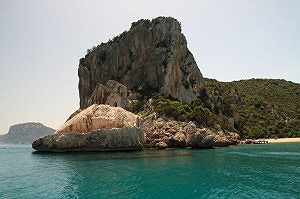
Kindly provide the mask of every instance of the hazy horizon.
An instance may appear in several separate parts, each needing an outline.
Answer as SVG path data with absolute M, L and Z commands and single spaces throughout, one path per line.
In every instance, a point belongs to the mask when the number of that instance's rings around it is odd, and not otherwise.
M 0 134 L 6 134 L 11 125 L 29 122 L 40 122 L 49 127 L 56 129 L 79 107 L 79 98 L 77 69 L 80 58 L 85 56 L 87 49 L 107 41 L 117 35 L 130 28 L 131 23 L 140 19 L 152 19 L 159 16 L 172 16 L 182 23 L 182 30 L 188 42 L 188 47 L 193 54 L 203 76 L 221 81 L 231 81 L 243 79 L 262 78 L 283 79 L 300 83 L 300 11 L 300 1 L 294 0 L 209 0 L 187 1 L 171 0 L 161 1 L 155 0 L 151 1 L 135 0 L 122 1 L 116 0 L 109 1 L 83 0 L 42 1 L 34 0 L 0 0 L 0 40 L 1 44 L 0 51 L 1 80 L 0 90 L 2 117 L 0 121 Z

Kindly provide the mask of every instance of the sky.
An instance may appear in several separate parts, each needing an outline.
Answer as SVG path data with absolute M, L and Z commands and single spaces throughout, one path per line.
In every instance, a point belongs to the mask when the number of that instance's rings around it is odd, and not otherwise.
M 175 0 L 73 0 L 0 0 L 0 108 L 1 112 L 0 123 L 0 134 L 7 133 L 10 125 L 27 122 L 40 122 L 47 126 L 57 129 L 79 106 L 78 78 L 77 73 L 79 59 L 85 55 L 88 48 L 107 41 L 117 35 L 130 28 L 131 23 L 142 18 L 150 19 L 160 16 L 170 16 L 179 20 L 188 43 L 188 47 L 193 54 L 203 76 L 216 79 L 220 81 L 229 81 L 253 78 L 269 78 L 284 79 L 295 82 L 300 84 L 300 0 L 187 0 L 183 1 Z

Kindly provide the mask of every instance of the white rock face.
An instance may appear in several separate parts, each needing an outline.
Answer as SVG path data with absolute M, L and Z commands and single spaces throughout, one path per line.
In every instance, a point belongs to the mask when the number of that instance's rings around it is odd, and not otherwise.
M 122 151 L 141 150 L 143 147 L 144 133 L 138 128 L 139 126 L 140 120 L 138 116 L 119 107 L 112 107 L 108 105 L 98 105 L 94 104 L 86 109 L 74 113 L 72 118 L 70 119 L 60 127 L 54 135 L 45 136 L 34 141 L 32 145 L 34 149 L 39 151 L 58 152 L 85 151 Z
M 119 107 L 112 107 L 108 105 L 98 105 L 94 104 L 78 113 L 60 127 L 56 132 L 57 134 L 62 133 L 85 133 L 104 128 L 114 128 L 135 127 L 139 127 L 140 118 L 136 115 Z

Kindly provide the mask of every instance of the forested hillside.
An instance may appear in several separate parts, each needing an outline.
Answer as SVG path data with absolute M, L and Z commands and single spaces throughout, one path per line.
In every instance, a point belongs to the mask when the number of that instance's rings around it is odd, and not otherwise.
M 206 92 L 196 99 L 190 104 L 184 103 L 171 98 L 167 98 L 160 95 L 153 95 L 153 103 L 154 111 L 160 114 L 182 121 L 195 121 L 198 125 L 212 128 L 216 130 L 226 130 L 238 132 L 246 138 L 255 138 L 300 137 L 300 84 L 284 80 L 270 79 L 257 79 L 243 80 L 231 82 L 220 82 L 216 80 L 205 78 L 206 88 Z M 147 114 L 148 109 L 144 109 L 142 113 Z
M 228 113 L 226 107 L 229 106 L 233 112 L 238 121 L 236 127 L 238 131 L 247 137 L 257 138 L 266 137 L 300 137 L 300 85 L 289 81 L 272 79 L 254 79 L 237 81 L 225 83 L 216 81 L 217 80 L 206 79 L 207 91 L 209 95 L 209 100 L 217 103 L 224 115 L 230 116 L 231 113 Z M 215 101 L 216 97 L 218 100 Z

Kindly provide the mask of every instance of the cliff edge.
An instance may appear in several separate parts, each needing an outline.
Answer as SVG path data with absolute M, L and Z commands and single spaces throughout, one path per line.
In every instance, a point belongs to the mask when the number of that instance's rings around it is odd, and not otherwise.
M 92 95 L 96 95 L 99 84 L 104 85 L 111 79 L 122 84 L 132 91 L 141 92 L 158 92 L 166 96 L 170 96 L 184 102 L 190 103 L 192 99 L 198 97 L 205 88 L 204 80 L 191 52 L 187 49 L 187 41 L 181 31 L 181 25 L 176 19 L 169 17 L 159 17 L 152 20 L 142 20 L 132 23 L 131 28 L 108 42 L 89 49 L 85 57 L 80 59 L 78 71 L 79 81 L 80 109 L 84 109 L 93 103 L 97 103 Z

